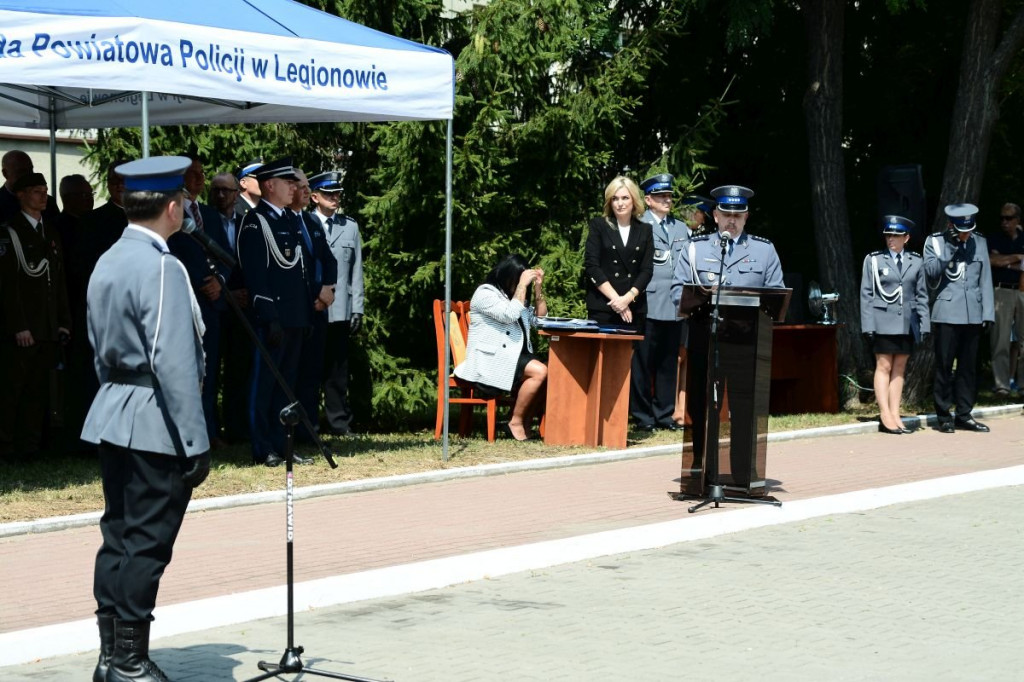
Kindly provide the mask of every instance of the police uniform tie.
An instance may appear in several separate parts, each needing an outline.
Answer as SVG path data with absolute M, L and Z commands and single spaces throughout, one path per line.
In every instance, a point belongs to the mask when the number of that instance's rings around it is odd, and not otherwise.
M 896 258 L 896 262 L 897 266 L 899 272 L 902 273 L 902 254 L 898 253 Z

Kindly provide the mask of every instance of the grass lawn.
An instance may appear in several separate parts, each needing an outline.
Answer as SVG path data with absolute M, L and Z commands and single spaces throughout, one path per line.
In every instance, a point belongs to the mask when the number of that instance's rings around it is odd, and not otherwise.
M 500 438 L 489 444 L 484 437 L 450 438 L 449 461 L 444 462 L 440 441 L 434 441 L 432 430 L 402 433 L 370 434 L 347 438 L 327 438 L 326 442 L 339 466 L 332 470 L 322 457 L 317 456 L 311 464 L 296 466 L 295 480 L 298 486 L 312 485 L 484 464 L 554 457 L 590 452 L 594 448 L 576 447 L 549 447 L 539 440 L 520 443 Z M 20 521 L 103 510 L 103 502 L 98 463 L 93 458 L 68 458 L 40 457 L 29 463 L 0 463 L 0 522 Z M 194 494 L 195 499 L 280 489 L 284 487 L 284 468 L 253 467 L 247 443 L 214 452 L 211 476 Z M 774 416 L 769 419 L 769 432 L 776 432 L 852 423 L 875 419 L 878 413 L 872 403 L 836 414 L 811 414 Z M 628 447 L 682 443 L 679 433 L 661 431 L 651 434 L 630 431 Z M 979 404 L 999 404 L 1010 400 L 997 400 L 984 393 Z M 299 445 L 298 452 L 306 456 L 316 451 L 311 445 Z

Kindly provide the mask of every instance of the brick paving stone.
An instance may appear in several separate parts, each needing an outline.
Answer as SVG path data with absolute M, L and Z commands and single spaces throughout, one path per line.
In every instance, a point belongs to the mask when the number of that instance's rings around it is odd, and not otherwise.
M 1019 584 L 1019 558 L 1024 555 L 1024 486 L 989 490 L 758 529 L 652 550 L 606 557 L 410 595 L 300 613 L 296 620 L 296 642 L 307 647 L 306 665 L 342 673 L 403 681 L 592 680 L 596 679 L 657 680 L 676 678 L 807 681 L 832 680 L 1020 680 L 1020 633 L 1024 625 L 1024 591 Z M 256 674 L 256 660 L 279 658 L 285 641 L 283 617 L 161 639 L 153 655 L 173 680 L 243 680 Z M 87 679 L 94 657 L 76 654 L 3 669 L 4 681 Z

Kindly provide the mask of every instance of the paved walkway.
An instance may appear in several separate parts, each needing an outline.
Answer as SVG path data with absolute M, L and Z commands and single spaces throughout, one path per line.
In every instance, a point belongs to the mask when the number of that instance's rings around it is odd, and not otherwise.
M 631 679 L 659 679 L 686 670 L 749 679 L 1023 679 L 1002 652 L 1016 648 L 1022 624 L 1016 562 L 1022 552 L 1021 488 L 1001 488 L 1024 482 L 1024 418 L 991 418 L 992 434 L 922 432 L 896 438 L 875 433 L 778 442 L 769 446 L 768 471 L 784 509 L 730 505 L 691 516 L 667 494 L 677 488 L 677 454 L 568 469 L 538 471 L 304 500 L 296 505 L 296 574 L 300 611 L 297 642 L 311 650 L 307 662 L 362 675 L 420 680 L 581 679 L 617 675 Z M 254 674 L 253 660 L 279 657 L 285 638 L 280 619 L 255 620 L 279 612 L 283 597 L 283 505 L 264 505 L 189 515 L 162 587 L 157 626 L 178 634 L 155 641 L 156 657 L 174 679 L 243 679 Z M 43 639 L 64 637 L 91 648 L 91 563 L 99 538 L 95 527 L 0 539 L 0 656 L 8 664 Z M 91 665 L 90 655 L 55 656 L 3 669 L 3 680 L 83 679 Z M 399 595 L 490 575 L 506 576 L 443 589 L 363 602 L 371 596 Z M 984 491 L 877 509 L 906 499 L 925 499 L 966 490 Z M 634 554 L 568 563 L 628 550 Z M 197 661 L 205 672 L 187 674 Z M 965 665 L 951 666 L 954 653 Z

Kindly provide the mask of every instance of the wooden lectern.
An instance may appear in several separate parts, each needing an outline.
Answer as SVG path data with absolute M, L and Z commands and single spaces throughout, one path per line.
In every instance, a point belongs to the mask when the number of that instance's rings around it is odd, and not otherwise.
M 682 455 L 681 494 L 702 497 L 710 485 L 721 485 L 726 491 L 741 492 L 753 498 L 767 495 L 766 474 L 767 427 L 769 411 L 773 320 L 783 320 L 792 290 L 777 288 L 722 288 L 718 309 L 717 348 L 712 333 L 712 313 L 717 290 L 695 285 L 686 285 L 680 303 L 680 315 L 690 319 L 687 392 L 687 411 L 693 424 L 692 443 L 685 443 Z M 730 415 L 728 424 L 721 423 L 718 411 L 710 408 L 715 403 L 722 404 L 727 397 Z

